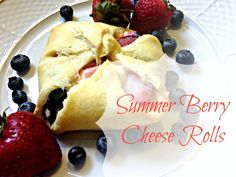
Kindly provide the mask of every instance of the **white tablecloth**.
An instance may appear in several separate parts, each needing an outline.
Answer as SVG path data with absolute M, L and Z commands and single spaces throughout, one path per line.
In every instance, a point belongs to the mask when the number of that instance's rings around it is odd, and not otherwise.
M 219 48 L 221 52 L 225 58 L 230 58 L 235 57 L 236 53 L 236 47 L 235 43 L 236 39 L 236 32 L 235 34 L 236 26 L 236 0 L 172 0 L 170 1 L 178 8 L 184 11 L 185 14 L 192 18 L 201 25 L 202 28 L 206 30 L 207 34 L 209 35 Z M 11 44 L 15 41 L 21 36 L 24 31 L 37 21 L 46 16 L 53 11 L 59 9 L 62 5 L 75 3 L 81 0 L 4 0 L 0 5 L 0 61 L 9 47 L 13 45 Z

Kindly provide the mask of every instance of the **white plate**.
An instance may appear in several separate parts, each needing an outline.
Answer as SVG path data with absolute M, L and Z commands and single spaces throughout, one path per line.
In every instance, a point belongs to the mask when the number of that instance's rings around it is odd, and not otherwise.
M 48 37 L 52 28 L 57 25 L 63 23 L 59 13 L 57 11 L 41 21 L 28 30 L 17 43 L 16 43 L 5 57 L 0 68 L 0 75 L 1 81 L 0 88 L 1 112 L 7 107 L 10 106 L 7 113 L 13 112 L 17 110 L 17 105 L 12 102 L 11 93 L 7 86 L 8 78 L 12 76 L 18 75 L 11 69 L 9 64 L 12 57 L 19 53 L 25 54 L 31 58 L 31 70 L 27 75 L 23 77 L 25 84 L 24 90 L 28 93 L 29 101 L 36 103 L 38 95 L 38 86 L 37 67 L 41 55 L 46 45 Z M 57 177 L 74 176 L 99 177 L 103 176 L 102 173 L 103 156 L 96 151 L 96 139 L 102 132 L 78 132 L 74 133 L 68 133 L 59 137 L 61 148 L 63 152 L 63 157 L 61 165 L 56 169 L 44 175 L 47 176 L 53 176 Z M 186 17 L 180 30 L 169 30 L 168 34 L 177 40 L 178 46 L 177 51 L 183 48 L 190 49 L 194 54 L 197 62 L 202 62 L 206 60 L 218 58 L 216 50 L 207 36 L 195 22 Z M 75 145 L 80 145 L 86 148 L 87 156 L 86 163 L 82 169 L 76 169 L 68 163 L 67 157 L 67 153 L 70 147 Z M 91 1 L 88 1 L 73 5 L 74 15 L 80 21 L 93 21 L 89 16 L 91 12 Z

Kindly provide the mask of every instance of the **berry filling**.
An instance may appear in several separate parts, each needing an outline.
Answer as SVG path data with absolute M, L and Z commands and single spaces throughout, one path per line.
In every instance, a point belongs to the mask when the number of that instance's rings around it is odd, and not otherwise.
M 83 67 L 84 70 L 88 68 L 94 67 L 98 65 L 97 64 L 95 60 L 92 60 L 92 61 L 88 63 L 88 64 Z
M 87 64 L 77 72 L 75 77 L 81 79 L 86 79 L 91 77 L 97 70 L 99 65 L 100 65 L 105 62 L 108 58 L 109 57 L 105 56 L 101 58 L 101 63 L 99 64 L 97 64 L 96 60 L 93 60 Z
M 131 32 L 126 32 L 121 36 L 120 36 L 118 40 L 119 44 L 123 47 L 128 45 L 132 43 L 139 37 L 139 33 L 137 32 L 133 32 L 133 31 Z
M 52 124 L 53 124 L 56 118 L 57 114 L 63 107 L 63 102 L 67 97 L 67 91 L 59 88 L 54 90 L 49 94 L 49 96 L 47 102 L 44 106 L 43 109 L 43 113 L 45 118 L 48 119 L 49 123 Z
M 95 72 L 98 68 L 98 66 L 95 60 L 93 60 L 87 64 L 77 72 L 75 77 L 81 79 L 85 79 L 91 77 Z
M 81 77 L 84 78 L 88 78 L 92 76 L 96 71 L 98 68 L 98 66 L 94 66 L 94 67 L 87 68 L 83 70 Z

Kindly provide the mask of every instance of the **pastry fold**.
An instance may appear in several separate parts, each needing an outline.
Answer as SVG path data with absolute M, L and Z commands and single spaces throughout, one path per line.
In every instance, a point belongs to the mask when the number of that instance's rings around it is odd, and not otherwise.
M 135 40 L 133 43 L 124 47 L 121 47 L 117 40 L 121 36 L 127 31 L 132 31 L 129 29 L 122 28 L 101 23 L 79 22 L 68 22 L 54 28 L 51 32 L 46 48 L 41 58 L 38 68 L 39 91 L 39 95 L 35 111 L 35 115 L 45 116 L 44 111 L 44 107 L 47 102 L 49 96 L 52 91 L 59 88 L 63 89 L 67 91 L 67 96 L 63 102 L 63 108 L 58 111 L 56 118 L 50 128 L 57 134 L 69 131 L 84 130 L 95 130 L 99 129 L 95 123 L 102 115 L 106 106 L 106 92 L 105 85 L 102 78 L 106 70 L 112 62 L 119 60 L 123 60 L 130 65 L 133 63 L 141 62 L 143 64 L 158 60 L 163 54 L 160 42 L 153 35 L 144 35 Z M 79 72 L 88 64 L 93 61 L 95 61 L 97 65 L 96 71 L 89 78 L 81 78 Z

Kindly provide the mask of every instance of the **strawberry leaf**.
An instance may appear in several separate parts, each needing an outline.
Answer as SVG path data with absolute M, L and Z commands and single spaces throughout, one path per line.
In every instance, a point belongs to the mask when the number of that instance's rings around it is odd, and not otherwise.
M 176 7 L 171 4 L 169 0 L 163 0 L 169 10 L 172 12 L 176 10 Z
M 4 111 L 2 115 L 0 115 L 0 136 L 1 136 L 3 132 L 4 126 L 6 123 L 7 115 L 6 114 L 6 110 L 10 107 L 7 107 Z
M 94 6 L 93 12 L 90 16 L 94 18 L 94 20 L 112 25 L 127 27 L 129 23 L 130 19 L 131 10 L 131 6 L 130 8 L 123 4 L 121 0 L 115 0 L 113 1 L 105 0 L 98 3 Z

